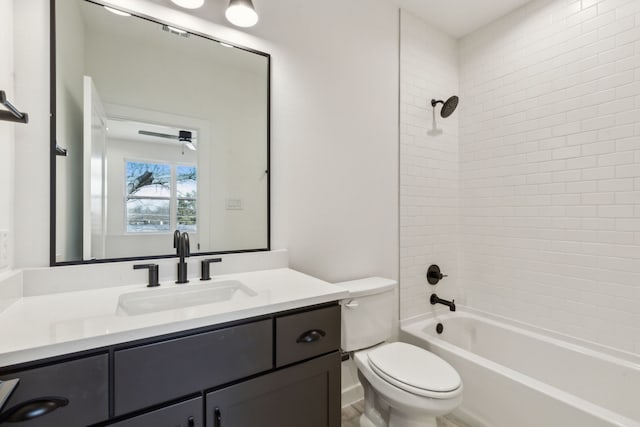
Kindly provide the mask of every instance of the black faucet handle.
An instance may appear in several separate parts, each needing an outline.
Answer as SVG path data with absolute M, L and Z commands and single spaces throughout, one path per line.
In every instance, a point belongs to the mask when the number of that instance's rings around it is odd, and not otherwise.
M 201 261 L 201 281 L 209 280 L 211 279 L 210 274 L 210 264 L 213 263 L 217 263 L 222 261 L 222 259 L 220 258 L 212 258 L 210 259 L 205 259 Z
M 427 271 L 426 277 L 429 284 L 434 285 L 435 285 L 441 280 L 446 277 L 448 277 L 448 275 L 442 273 L 439 266 L 434 264 L 435 265 L 430 265 Z
M 133 269 L 137 270 L 138 269 L 149 269 L 148 278 L 148 283 L 147 287 L 156 287 L 160 285 L 159 280 L 159 268 L 158 264 L 138 264 L 133 266 Z

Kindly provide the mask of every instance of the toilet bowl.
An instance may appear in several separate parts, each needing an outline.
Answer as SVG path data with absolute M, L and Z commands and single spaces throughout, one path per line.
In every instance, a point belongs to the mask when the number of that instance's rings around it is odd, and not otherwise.
M 363 387 L 365 398 L 365 408 L 360 420 L 361 427 L 436 427 L 436 417 L 449 413 L 462 403 L 462 382 L 459 375 L 451 365 L 431 352 L 410 344 L 400 342 L 384 343 L 392 335 L 395 281 L 379 278 L 368 278 L 336 284 L 350 291 L 349 297 L 342 301 L 342 349 L 352 353 L 358 370 L 358 376 Z

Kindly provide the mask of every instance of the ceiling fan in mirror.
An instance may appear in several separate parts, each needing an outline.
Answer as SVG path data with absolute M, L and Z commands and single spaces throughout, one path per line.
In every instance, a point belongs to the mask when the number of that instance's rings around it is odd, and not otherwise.
M 193 151 L 197 151 L 196 139 L 191 131 L 185 130 L 179 130 L 178 135 L 169 134 L 157 132 L 142 130 L 138 130 L 138 134 L 148 136 L 168 139 L 175 140 L 182 143 L 182 146 L 187 148 Z

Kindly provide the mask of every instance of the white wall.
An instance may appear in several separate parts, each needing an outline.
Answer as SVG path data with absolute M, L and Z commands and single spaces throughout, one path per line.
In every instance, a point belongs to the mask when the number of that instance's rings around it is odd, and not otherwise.
M 386 0 L 356 0 L 347 5 L 337 0 L 314 3 L 284 0 L 275 5 L 266 4 L 259 25 L 249 35 L 141 0 L 135 2 L 121 0 L 111 2 L 222 38 L 272 53 L 272 248 L 290 248 L 292 267 L 331 281 L 374 275 L 398 278 L 397 166 L 398 20 L 396 7 Z M 19 73 L 30 86 L 23 85 L 25 98 L 33 105 L 34 123 L 22 136 L 18 144 L 27 148 L 17 151 L 17 169 L 23 169 L 30 162 L 35 165 L 28 182 L 48 183 L 48 81 L 48 2 L 44 0 L 20 0 L 16 27 L 30 35 L 21 40 L 22 59 L 15 64 Z M 19 198 L 16 231 L 19 241 L 16 260 L 19 266 L 43 266 L 48 264 L 48 186 L 33 188 L 20 178 L 18 185 Z
M 274 247 L 288 247 L 292 267 L 330 281 L 337 281 L 371 275 L 398 277 L 398 165 L 398 122 L 398 10 L 389 0 L 371 0 L 306 2 L 285 0 L 276 2 L 262 2 L 264 26 L 256 26 L 255 34 L 269 42 L 268 50 L 273 53 L 272 105 L 273 109 L 273 214 Z
M 13 264 L 13 244 L 10 240 L 13 236 L 13 212 L 12 208 L 14 200 L 14 139 L 14 126 L 25 126 L 21 124 L 15 124 L 11 122 L 0 121 L 0 272 L 10 269 Z M 5 1 L 0 4 L 0 15 L 6 18 L 0 29 L 0 52 L 2 56 L 0 63 L 0 89 L 5 91 L 8 99 L 18 108 L 23 108 L 16 96 L 14 88 L 13 62 L 14 50 L 13 23 L 11 18 L 13 14 L 13 2 Z M 0 106 L 3 111 L 5 106 Z
M 461 112 L 462 276 L 468 302 L 471 306 L 640 354 L 640 3 L 636 0 L 603 0 L 561 1 L 537 0 L 461 41 Z
M 441 105 L 437 105 L 435 119 L 430 99 L 445 100 L 458 93 L 458 48 L 456 40 L 428 25 L 404 9 L 401 15 L 400 71 L 401 75 L 400 102 L 400 318 L 404 319 L 433 310 L 429 302 L 430 292 L 436 292 L 443 298 L 461 297 L 461 293 L 458 289 L 458 186 L 458 111 L 446 119 L 440 118 Z M 429 285 L 426 280 L 426 270 L 430 264 L 438 264 L 448 277 L 435 286 Z
M 44 266 L 49 264 L 49 163 L 50 159 L 49 128 L 49 13 L 49 2 L 44 0 L 14 0 L 14 41 L 15 96 L 18 107 L 29 113 L 29 125 L 15 126 L 15 202 L 13 206 L 14 220 L 15 266 L 19 268 L 27 266 Z

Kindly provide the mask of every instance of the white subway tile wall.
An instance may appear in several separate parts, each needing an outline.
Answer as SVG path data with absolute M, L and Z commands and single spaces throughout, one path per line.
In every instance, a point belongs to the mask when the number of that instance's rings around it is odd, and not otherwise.
M 640 353 L 640 0 L 538 0 L 460 40 L 460 260 L 459 281 L 470 306 L 628 351 Z M 425 84 L 440 84 L 436 75 Z M 428 42 L 422 51 L 432 51 Z
M 433 289 L 446 298 L 454 297 L 470 306 L 631 352 L 640 353 L 640 0 L 539 0 L 533 2 L 457 42 L 403 10 L 401 19 L 400 214 L 401 320 L 430 311 L 427 294 Z M 448 120 L 435 116 L 438 130 L 434 132 L 430 98 L 444 99 L 460 91 L 460 108 Z M 451 276 L 434 288 L 426 284 L 425 271 L 430 263 L 438 263 Z
M 461 294 L 456 289 L 457 282 L 459 177 L 458 138 L 458 111 L 445 120 L 439 116 L 441 105 L 436 106 L 435 124 L 431 103 L 432 98 L 444 100 L 458 93 L 458 48 L 456 40 L 428 26 L 410 13 L 401 11 L 400 74 L 400 314 L 400 318 L 404 319 L 433 310 L 428 301 L 430 292 L 435 291 L 444 299 Z M 426 271 L 429 264 L 438 264 L 449 277 L 434 287 L 427 284 Z

